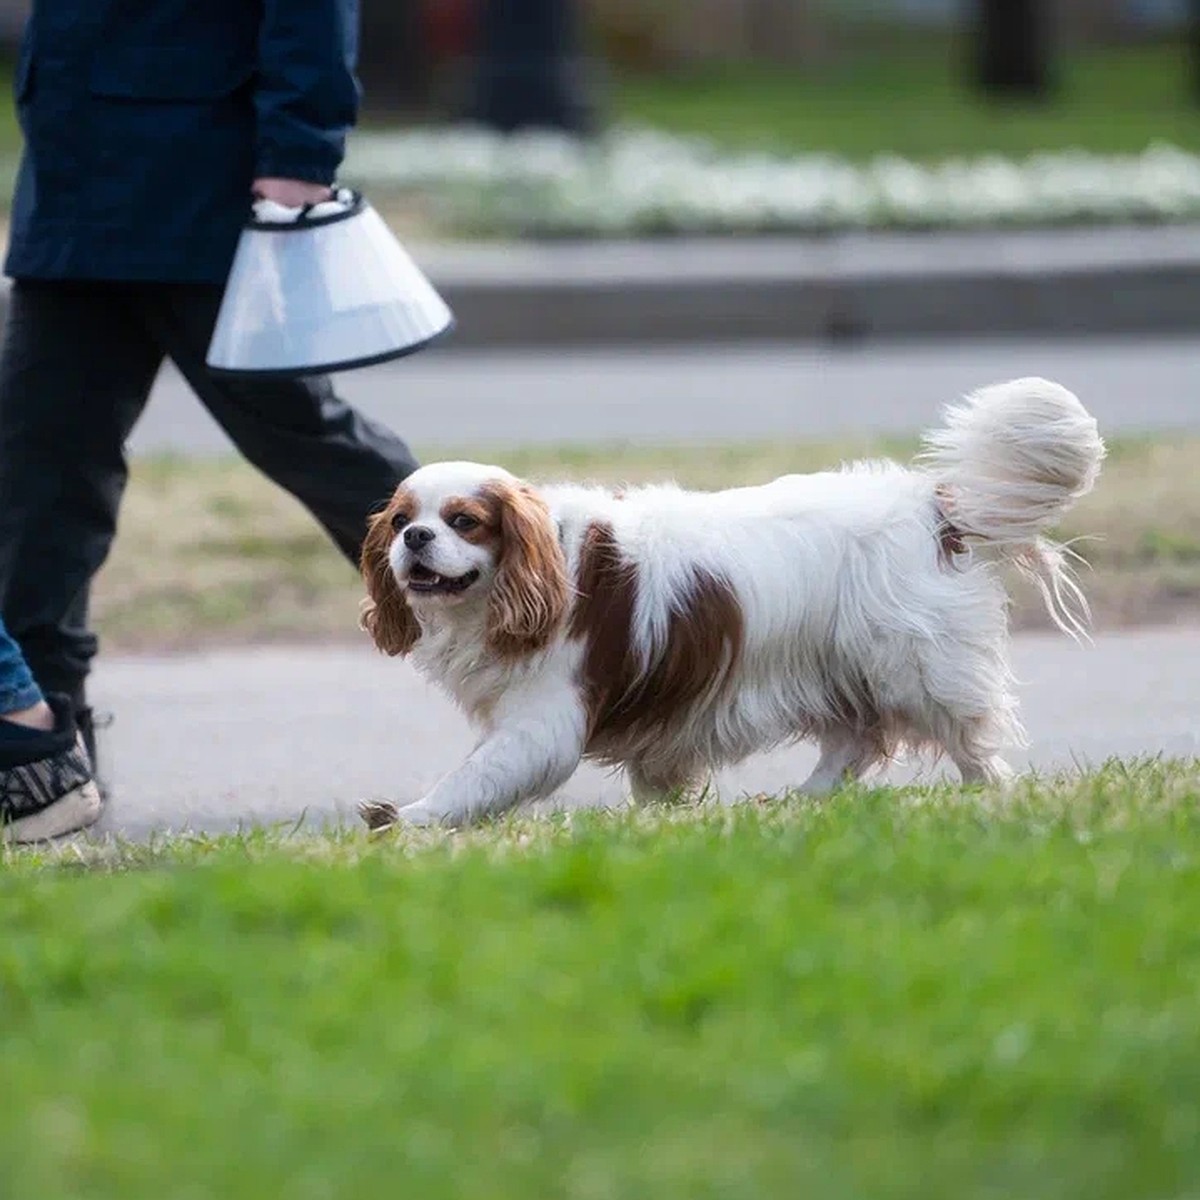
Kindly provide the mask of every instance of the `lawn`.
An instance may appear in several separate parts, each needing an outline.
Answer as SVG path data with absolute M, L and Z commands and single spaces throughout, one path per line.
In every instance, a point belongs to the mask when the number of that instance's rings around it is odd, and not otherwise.
M 1200 1184 L 1200 764 L 1148 764 L 1024 787 L 1008 797 L 978 792 L 853 792 L 822 806 L 787 798 L 736 807 L 511 821 L 467 834 L 289 836 L 285 833 L 65 852 L 8 852 L 0 866 L 0 1076 L 7 1102 L 0 1133 L 6 1195 L 42 1200 L 441 1197 L 703 1200 L 888 1197 L 1094 1200 L 1195 1195 Z
M 613 89 L 614 112 L 624 121 L 682 133 L 702 134 L 730 145 L 759 145 L 783 150 L 827 152 L 861 160 L 880 154 L 897 154 L 924 161 L 992 153 L 1021 157 L 1036 151 L 1082 149 L 1100 153 L 1137 153 L 1156 140 L 1200 150 L 1200 118 L 1182 44 L 1080 52 L 1063 58 L 1058 96 L 1049 104 L 985 104 L 965 86 L 964 55 L 939 38 L 916 42 L 909 39 L 812 72 L 758 67 L 677 75 L 641 75 L 617 79 Z
M 341 560 L 304 510 L 242 463 L 226 460 L 136 460 L 115 550 L 98 581 L 93 612 L 108 650 L 186 646 L 216 641 L 355 637 L 361 587 L 356 574 Z M 1195 614 L 1200 592 L 1200 488 L 1194 465 L 1200 460 L 1200 439 L 1184 437 L 1171 440 L 1114 440 L 1098 489 L 1070 515 L 1064 537 L 1086 536 L 1076 547 L 1092 564 L 1081 578 L 1103 626 L 1167 621 Z M 915 448 L 911 443 L 858 441 L 839 444 L 785 443 L 697 447 L 614 446 L 533 448 L 492 452 L 480 447 L 421 448 L 423 457 L 496 457 L 514 472 L 537 479 L 592 479 L 614 483 L 676 478 L 685 485 L 710 488 L 766 481 L 782 473 L 829 468 L 848 458 L 881 453 L 907 460 Z M 1029 593 L 1018 588 L 1017 625 L 1044 626 L 1043 610 Z

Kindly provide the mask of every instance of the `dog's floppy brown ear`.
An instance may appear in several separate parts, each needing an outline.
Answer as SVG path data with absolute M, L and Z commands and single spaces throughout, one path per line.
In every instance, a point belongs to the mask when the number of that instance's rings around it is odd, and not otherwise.
M 488 499 L 500 507 L 500 543 L 497 573 L 489 595 L 487 638 L 489 646 L 502 657 L 517 657 L 544 648 L 559 630 L 568 610 L 570 591 L 565 558 L 560 545 L 557 529 L 545 502 L 526 484 L 495 483 L 486 489 Z
M 405 655 L 410 652 L 420 636 L 420 626 L 401 590 L 389 563 L 389 552 L 394 539 L 393 520 L 400 507 L 398 496 L 382 511 L 369 518 L 368 531 L 362 547 L 360 566 L 368 597 L 363 603 L 360 626 L 371 635 L 379 650 L 391 656 Z

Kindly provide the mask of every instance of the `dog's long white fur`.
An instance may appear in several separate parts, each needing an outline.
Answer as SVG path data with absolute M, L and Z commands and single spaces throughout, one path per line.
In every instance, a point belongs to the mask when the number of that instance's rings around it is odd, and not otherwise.
M 980 390 L 949 410 L 944 427 L 927 435 L 925 453 L 911 469 L 885 462 L 854 464 L 840 471 L 783 477 L 763 486 L 700 494 L 668 485 L 629 489 L 618 497 L 603 489 L 564 485 L 538 489 L 558 526 L 570 577 L 577 578 L 584 537 L 597 522 L 609 527 L 638 587 L 629 647 L 648 670 L 663 656 L 672 616 L 686 604 L 698 570 L 729 585 L 740 609 L 745 639 L 729 685 L 599 747 L 588 747 L 588 720 L 580 680 L 583 647 L 565 626 L 549 646 L 514 662 L 491 653 L 485 637 L 489 565 L 470 547 L 461 562 L 483 570 L 475 595 L 452 605 L 413 603 L 423 632 L 413 651 L 414 662 L 453 696 L 480 730 L 480 743 L 466 762 L 398 816 L 401 821 L 461 823 L 552 792 L 570 776 L 586 751 L 626 769 L 634 797 L 644 799 L 702 779 L 706 772 L 798 737 L 814 737 L 821 745 L 820 761 L 804 788 L 822 793 L 865 771 L 902 745 L 948 753 L 968 781 L 997 782 L 1009 776 L 1000 749 L 1022 741 L 1007 656 L 1007 599 L 995 561 L 1008 558 L 1038 579 L 1053 619 L 1068 632 L 1082 629 L 1087 608 L 1047 530 L 1094 484 L 1105 451 L 1094 421 L 1070 391 L 1042 379 L 1023 379 Z M 435 513 L 445 498 L 507 474 L 495 467 L 437 463 L 405 481 L 424 513 Z M 946 520 L 968 551 L 948 555 L 942 537 Z

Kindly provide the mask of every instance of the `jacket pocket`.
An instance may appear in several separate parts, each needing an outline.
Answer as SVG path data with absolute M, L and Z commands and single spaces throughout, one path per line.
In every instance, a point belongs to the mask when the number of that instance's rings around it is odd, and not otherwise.
M 253 61 L 224 49 L 212 50 L 206 47 L 172 47 L 121 48 L 102 52 L 91 68 L 89 80 L 91 94 L 98 97 L 147 101 L 184 102 L 214 101 L 230 95 L 249 81 L 255 70 Z

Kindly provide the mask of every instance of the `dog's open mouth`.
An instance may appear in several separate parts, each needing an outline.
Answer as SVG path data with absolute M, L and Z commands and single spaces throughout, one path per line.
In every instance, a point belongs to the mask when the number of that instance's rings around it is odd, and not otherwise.
M 438 574 L 418 562 L 412 566 L 408 572 L 407 585 L 410 591 L 426 594 L 450 594 L 461 593 L 471 586 L 479 577 L 479 570 L 472 570 L 458 577 L 449 577 Z

